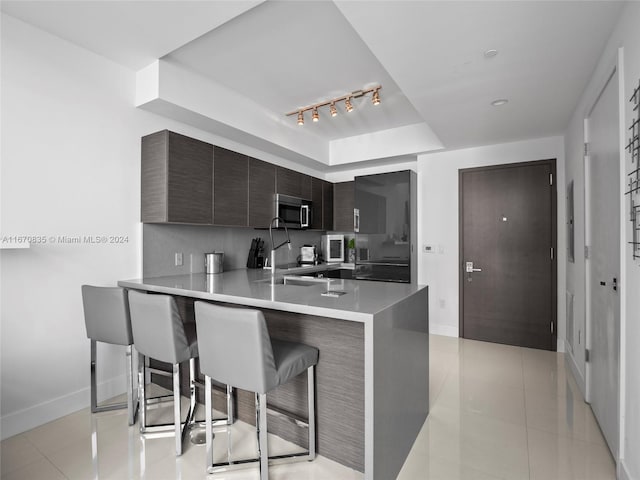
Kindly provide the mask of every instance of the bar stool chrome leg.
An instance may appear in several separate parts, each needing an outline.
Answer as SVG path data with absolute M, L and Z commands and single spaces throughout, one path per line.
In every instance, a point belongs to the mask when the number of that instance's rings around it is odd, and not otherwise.
M 128 414 L 128 423 L 131 427 L 135 422 L 135 419 L 137 406 L 134 400 L 133 370 L 132 359 L 132 345 L 126 346 L 127 373 L 126 371 L 127 391 L 127 401 L 123 402 L 99 406 L 97 400 L 97 377 L 96 372 L 97 350 L 97 341 L 92 339 L 91 342 L 90 379 L 91 413 L 97 413 L 127 408 Z
M 315 390 L 315 365 L 307 369 L 308 399 L 308 460 L 311 461 L 315 459 L 316 455 L 316 420 L 315 401 L 316 397 Z
M 143 354 L 139 354 L 138 382 L 139 413 L 140 431 L 142 433 L 146 428 L 146 367 L 146 358 Z
M 259 462 L 260 480 L 268 480 L 268 468 L 269 460 L 268 455 L 267 416 L 267 394 L 256 394 L 256 427 L 258 447 Z

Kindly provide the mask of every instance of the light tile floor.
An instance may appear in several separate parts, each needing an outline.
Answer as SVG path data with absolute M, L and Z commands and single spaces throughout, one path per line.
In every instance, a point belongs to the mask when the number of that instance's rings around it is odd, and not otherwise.
M 397 480 L 493 480 L 497 479 L 532 480 L 615 480 L 615 466 L 590 408 L 583 400 L 570 373 L 566 371 L 562 354 L 440 336 L 430 336 L 430 413 Z M 175 458 L 173 437 L 142 440 L 135 427 L 128 428 L 124 411 L 110 412 L 92 416 L 86 409 L 3 441 L 1 445 L 1 480 L 115 479 L 182 480 L 198 479 L 221 480 L 257 479 L 257 468 L 207 477 L 204 471 L 204 447 L 189 444 L 182 458 Z M 315 462 L 275 466 L 270 469 L 272 480 L 361 480 L 363 475 L 319 456 Z M 232 433 L 234 447 L 249 451 L 254 448 L 252 428 L 239 422 Z M 270 438 L 270 449 L 283 451 L 290 446 L 276 437 Z M 224 455 L 226 433 L 218 432 L 218 456 Z

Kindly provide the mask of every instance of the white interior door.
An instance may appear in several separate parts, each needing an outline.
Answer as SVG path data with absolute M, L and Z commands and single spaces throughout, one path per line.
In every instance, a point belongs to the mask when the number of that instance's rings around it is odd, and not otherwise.
M 620 209 L 618 91 L 617 73 L 614 72 L 587 118 L 586 129 L 588 144 L 588 155 L 586 159 L 586 182 L 587 226 L 586 239 L 589 250 L 587 265 L 587 302 L 588 314 L 587 347 L 589 351 L 589 361 L 587 365 L 587 398 L 613 455 L 617 458 L 619 438 L 619 379 L 620 305 L 617 284 L 620 272 Z

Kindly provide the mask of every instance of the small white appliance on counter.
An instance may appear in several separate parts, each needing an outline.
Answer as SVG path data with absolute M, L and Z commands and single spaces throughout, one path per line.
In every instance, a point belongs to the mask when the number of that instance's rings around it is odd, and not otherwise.
M 344 262 L 344 235 L 332 234 L 322 235 L 322 250 L 325 263 L 340 263 Z
M 317 265 L 317 260 L 318 258 L 315 246 L 308 245 L 304 245 L 304 246 L 300 248 L 300 259 L 299 263 L 302 265 Z

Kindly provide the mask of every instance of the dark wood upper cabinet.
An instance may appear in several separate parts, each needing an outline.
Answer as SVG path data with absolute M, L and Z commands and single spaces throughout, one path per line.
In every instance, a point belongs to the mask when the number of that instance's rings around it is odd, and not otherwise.
M 214 150 L 213 201 L 213 224 L 223 226 L 248 226 L 248 156 L 216 146 Z
M 169 223 L 212 224 L 213 166 L 213 145 L 166 130 L 142 137 L 141 174 L 141 221 L 147 223 Z
M 323 181 L 323 230 L 332 230 L 334 226 L 334 186 L 332 182 Z
M 311 200 L 312 192 L 312 177 L 283 167 L 278 166 L 276 169 L 276 193 Z
M 354 181 L 335 183 L 333 186 L 333 228 L 335 231 L 354 232 Z
M 313 177 L 312 178 L 312 193 L 311 197 L 313 210 L 312 229 L 323 230 L 333 230 L 333 184 L 329 182 Z
M 258 228 L 268 228 L 270 221 L 274 217 L 275 205 L 276 166 L 270 163 L 249 157 L 248 161 L 249 171 L 249 189 L 248 193 L 249 203 L 249 217 L 248 222 L 250 226 Z
M 275 214 L 275 193 L 302 198 L 313 202 L 312 229 L 323 230 L 338 229 L 334 225 L 333 184 L 316 178 L 167 130 L 142 137 L 141 176 L 141 222 L 146 223 L 176 223 L 267 228 Z M 351 209 L 350 213 L 343 213 L 342 223 L 337 224 L 342 230 L 353 231 L 353 182 L 349 182 L 352 188 L 343 189 L 348 199 L 341 198 L 339 205 L 344 209 Z
M 311 228 L 317 230 L 323 230 L 323 181 L 316 178 L 312 178 L 311 188 L 312 190 L 311 201 L 312 199 L 312 219 Z
M 302 174 L 282 167 L 276 167 L 276 192 L 280 194 L 298 197 L 301 197 L 301 180 Z
M 311 200 L 313 195 L 312 190 L 314 177 L 305 174 L 301 174 L 301 192 L 300 197 L 304 199 Z

